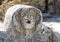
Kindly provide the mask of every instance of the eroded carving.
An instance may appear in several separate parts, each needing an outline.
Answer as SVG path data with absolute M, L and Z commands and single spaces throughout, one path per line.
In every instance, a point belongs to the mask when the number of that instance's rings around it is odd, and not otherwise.
M 53 33 L 51 29 L 47 27 L 44 27 L 42 24 L 42 14 L 40 10 L 32 6 L 22 5 L 16 5 L 14 6 L 13 6 L 7 10 L 5 17 L 4 25 L 3 29 L 4 28 L 3 32 L 2 33 L 4 34 L 3 39 L 4 37 L 4 42 L 54 42 L 53 38 L 54 40 L 53 35 Z M 6 36 L 5 37 L 5 35 L 6 35 Z M 2 36 L 1 37 L 2 39 Z M 57 42 L 57 39 L 56 40 Z

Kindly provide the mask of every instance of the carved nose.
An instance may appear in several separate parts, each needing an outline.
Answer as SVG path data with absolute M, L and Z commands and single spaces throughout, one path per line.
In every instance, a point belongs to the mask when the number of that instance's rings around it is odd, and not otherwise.
M 26 22 L 29 24 L 32 22 L 29 20 Z

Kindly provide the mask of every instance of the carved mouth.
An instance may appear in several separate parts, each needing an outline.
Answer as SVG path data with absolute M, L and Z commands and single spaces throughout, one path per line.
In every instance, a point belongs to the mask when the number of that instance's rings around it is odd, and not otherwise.
M 32 22 L 29 20 L 26 22 L 29 24 Z

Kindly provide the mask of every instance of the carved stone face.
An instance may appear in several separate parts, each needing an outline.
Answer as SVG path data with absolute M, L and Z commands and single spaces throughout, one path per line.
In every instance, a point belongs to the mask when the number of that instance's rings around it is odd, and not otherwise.
M 25 29 L 32 29 L 35 25 L 35 19 L 32 14 L 33 13 L 29 14 L 28 12 L 28 15 L 23 17 L 22 22 Z
M 27 30 L 32 29 L 36 26 L 35 25 L 37 20 L 36 21 L 36 17 L 38 20 L 37 16 L 38 14 L 33 10 L 26 10 L 29 12 L 24 12 L 22 15 L 23 19 L 22 17 L 22 24 L 24 28 L 25 29 L 29 29 Z M 24 14 L 24 15 L 23 16 L 23 14 Z M 39 17 L 39 16 L 38 15 L 38 17 Z
M 29 8 L 28 10 L 28 7 L 25 11 L 24 9 L 21 13 L 19 10 L 14 13 L 15 15 L 13 17 L 14 25 L 16 25 L 16 31 L 17 29 L 20 30 L 35 30 L 36 29 L 36 25 L 38 25 L 38 23 L 39 23 L 41 18 L 40 13 L 40 11 L 38 11 L 34 8 Z
M 26 15 L 24 18 L 23 16 L 22 22 L 25 29 L 31 29 L 35 26 L 35 22 L 33 16 L 29 17 L 30 16 L 27 17 Z

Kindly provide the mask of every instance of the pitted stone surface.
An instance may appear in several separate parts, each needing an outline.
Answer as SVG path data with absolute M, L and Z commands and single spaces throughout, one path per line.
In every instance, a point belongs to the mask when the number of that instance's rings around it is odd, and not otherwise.
M 7 11 L 5 17 L 5 19 L 3 24 L 3 28 L 1 29 L 0 36 L 1 39 L 0 40 L 2 42 L 58 42 L 58 39 L 55 34 L 51 29 L 47 27 L 42 25 L 42 14 L 40 10 L 32 6 L 22 5 L 17 5 L 10 7 Z M 53 38 L 56 37 L 56 39 Z

